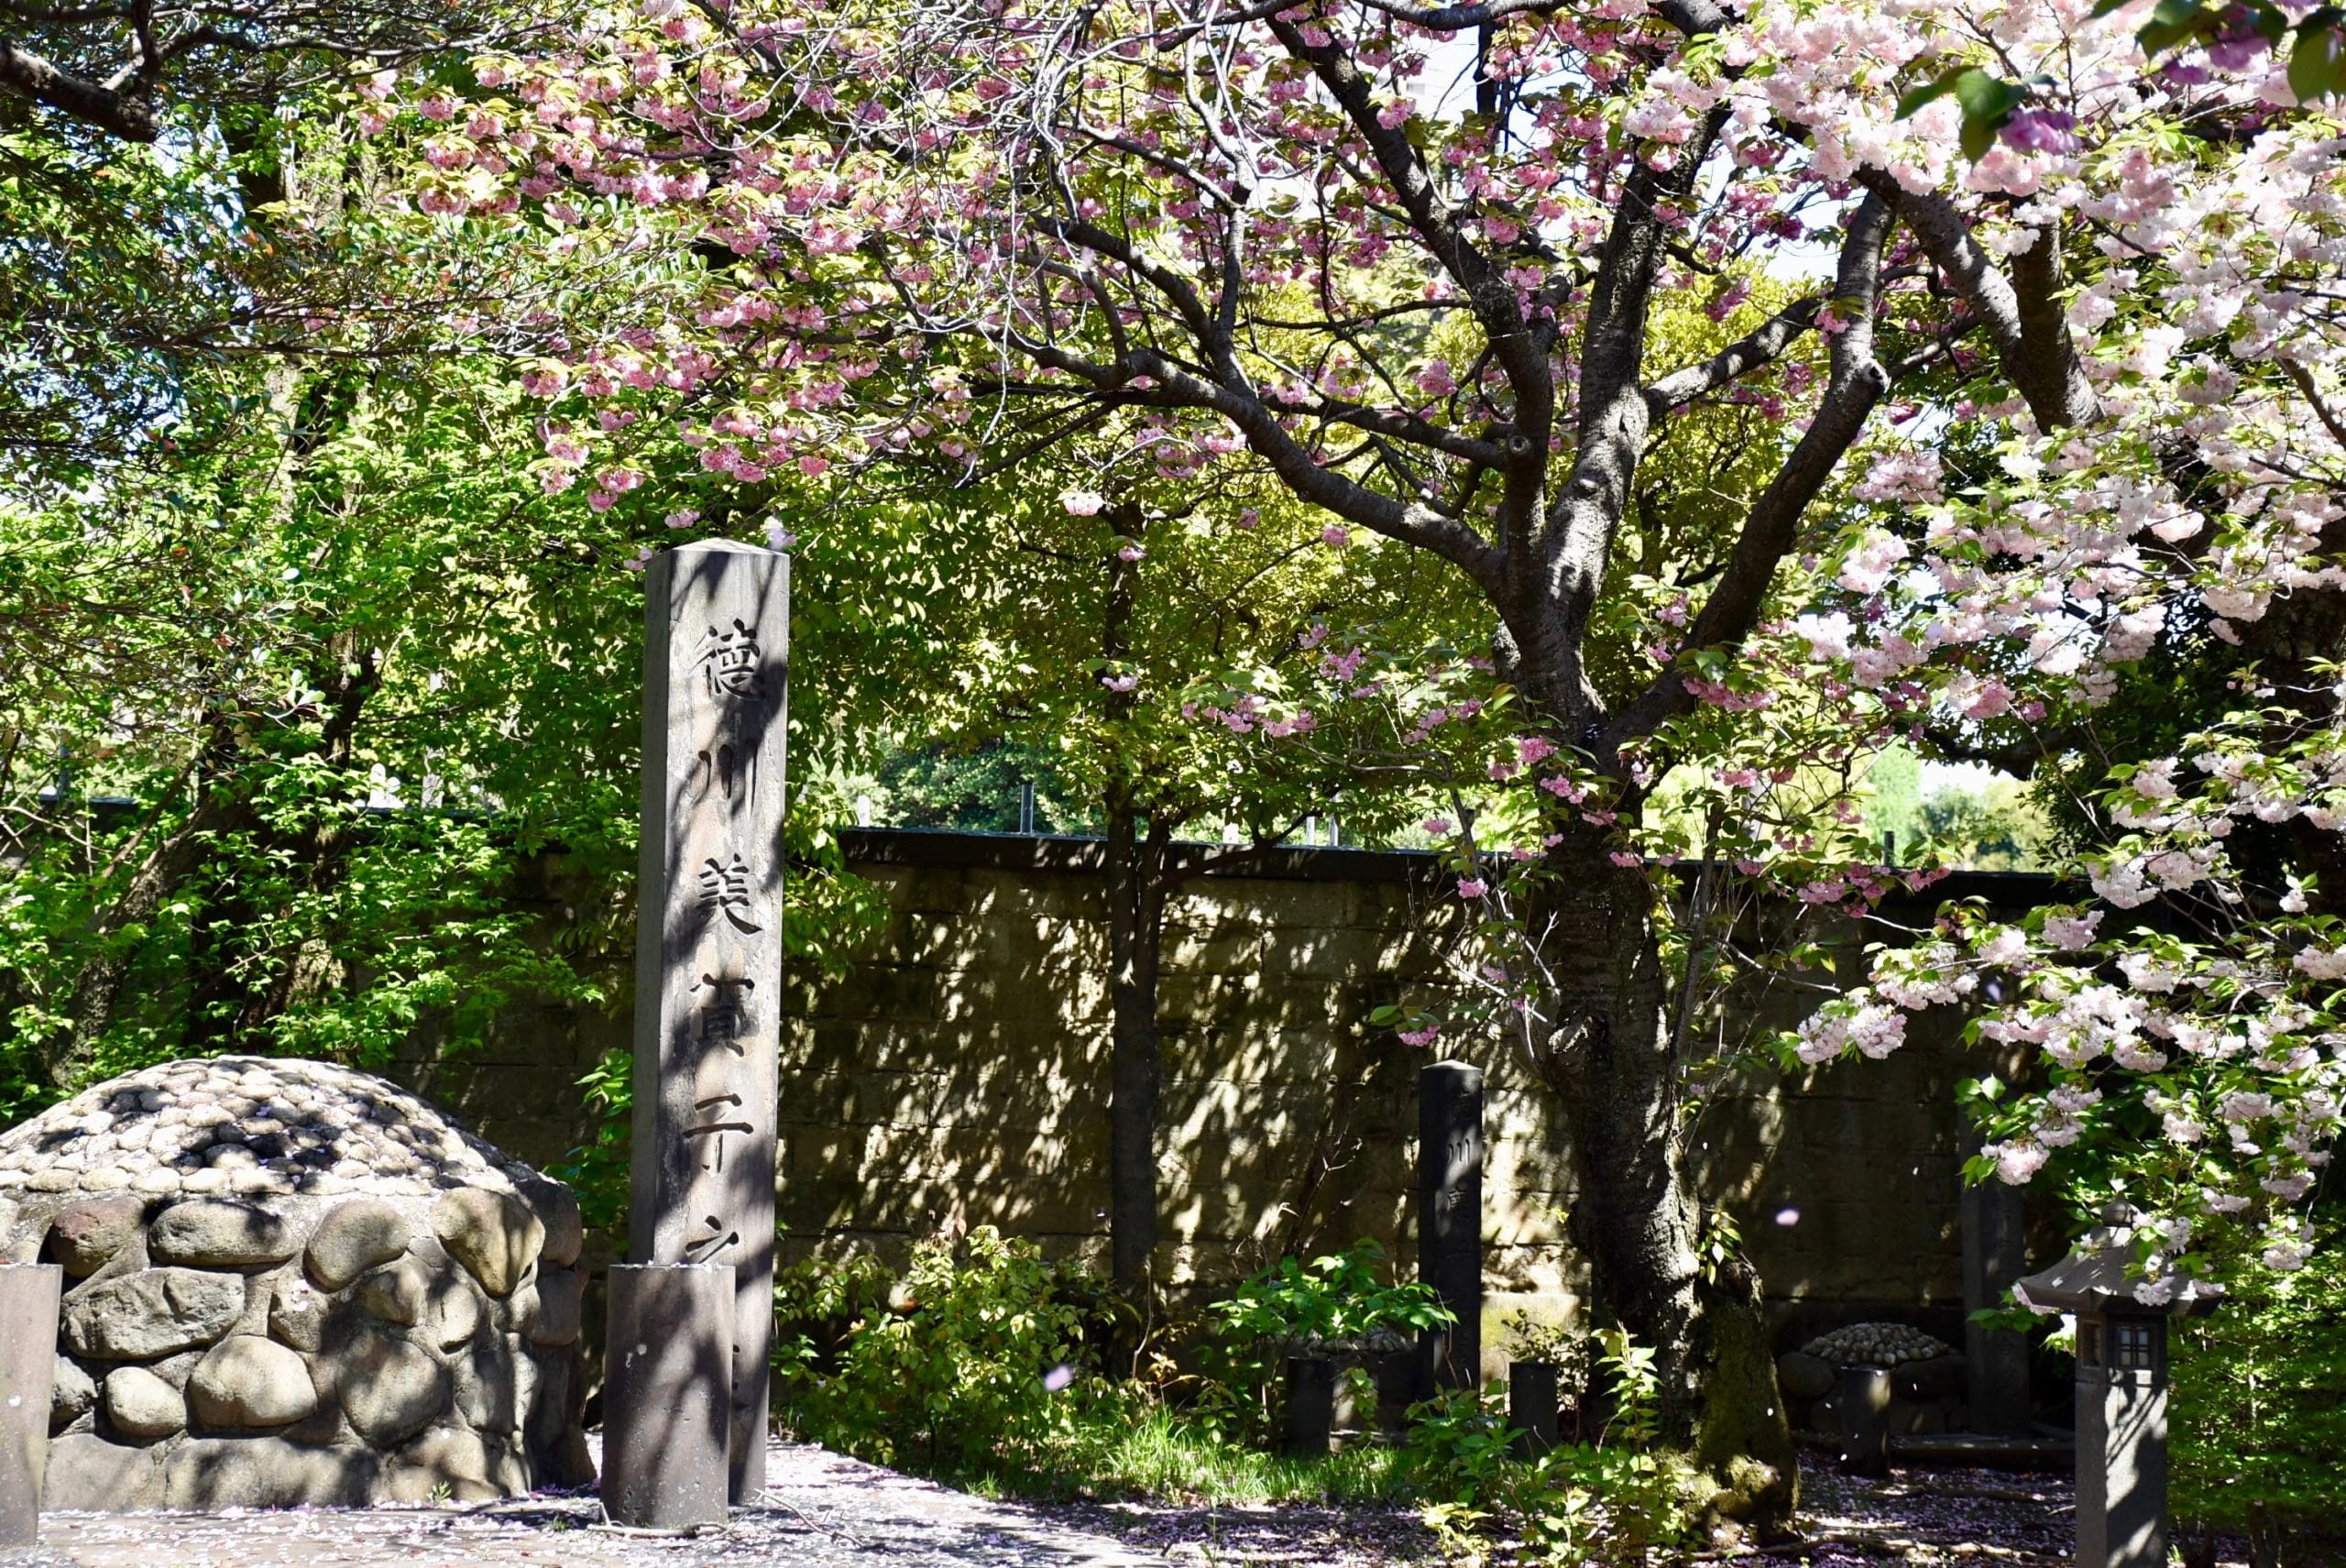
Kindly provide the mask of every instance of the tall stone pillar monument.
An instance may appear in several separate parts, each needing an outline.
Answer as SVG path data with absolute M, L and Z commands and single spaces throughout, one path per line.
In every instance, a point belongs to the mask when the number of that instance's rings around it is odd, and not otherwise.
M 729 541 L 707 541 L 660 553 L 644 573 L 648 590 L 630 1258 L 635 1264 L 729 1266 L 733 1272 L 730 1366 L 729 1496 L 739 1505 L 763 1490 L 774 1245 L 776 1064 L 781 1003 L 788 561 L 783 554 Z

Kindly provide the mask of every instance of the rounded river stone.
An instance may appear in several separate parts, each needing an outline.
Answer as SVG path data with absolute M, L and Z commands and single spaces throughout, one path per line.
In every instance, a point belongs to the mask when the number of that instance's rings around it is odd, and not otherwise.
M 451 1393 L 450 1373 L 421 1350 L 374 1331 L 356 1336 L 342 1353 L 338 1389 L 343 1409 L 358 1433 L 378 1448 L 392 1448 L 421 1431 L 448 1406 Z
M 1784 1392 L 1791 1397 L 1802 1398 L 1818 1398 L 1832 1392 L 1837 1380 L 1834 1366 L 1819 1357 L 1794 1350 L 1782 1354 L 1777 1363 L 1780 1381 Z
M 64 1355 L 55 1357 L 51 1394 L 50 1423 L 53 1429 L 67 1425 L 87 1412 L 97 1400 L 97 1387 L 90 1374 L 76 1363 Z
M 526 1202 L 512 1195 L 477 1189 L 452 1190 L 433 1206 L 432 1216 L 434 1230 L 446 1250 L 467 1268 L 492 1297 L 509 1295 L 539 1255 L 545 1238 L 545 1226 Z
M 180 1267 L 151 1268 L 94 1284 L 69 1297 L 62 1312 L 62 1336 L 66 1348 L 75 1354 L 114 1360 L 147 1360 L 214 1342 L 235 1323 L 245 1306 L 246 1288 L 242 1277 Z
M 543 1262 L 564 1268 L 576 1264 L 583 1249 L 583 1216 L 575 1192 L 566 1185 L 539 1177 L 522 1184 L 522 1192 L 544 1224 Z
M 265 1429 L 284 1426 L 309 1415 L 316 1408 L 316 1394 L 306 1364 L 296 1352 L 258 1335 L 236 1335 L 220 1343 L 195 1368 L 188 1386 L 189 1404 L 198 1420 L 207 1427 L 233 1430 Z
M 84 1278 L 114 1257 L 137 1231 L 146 1203 L 142 1198 L 126 1195 L 72 1203 L 58 1211 L 50 1223 L 49 1244 L 52 1255 L 70 1276 Z
M 360 1199 L 340 1203 L 323 1218 L 311 1239 L 305 1260 L 309 1274 L 320 1286 L 329 1290 L 337 1290 L 368 1270 L 402 1255 L 411 1243 L 409 1223 L 390 1204 L 378 1200 Z
M 149 1254 L 159 1262 L 219 1268 L 236 1268 L 277 1263 L 291 1256 L 296 1245 L 284 1220 L 268 1211 L 244 1204 L 214 1200 L 198 1200 L 172 1204 L 153 1222 L 148 1233 Z
M 157 1375 L 141 1366 L 122 1366 L 108 1374 L 104 1385 L 105 1411 L 115 1430 L 122 1436 L 143 1442 L 169 1436 L 186 1426 L 187 1404 L 181 1392 Z
M 403 1326 L 414 1324 L 422 1316 L 430 1286 L 429 1275 L 422 1263 L 411 1256 L 365 1276 L 357 1287 L 356 1299 L 361 1309 L 378 1320 Z

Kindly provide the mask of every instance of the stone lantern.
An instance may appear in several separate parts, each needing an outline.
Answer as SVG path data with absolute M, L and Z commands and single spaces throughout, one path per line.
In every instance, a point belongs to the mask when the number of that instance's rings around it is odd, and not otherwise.
M 2105 1225 L 2089 1232 L 2063 1261 L 2017 1282 L 2013 1294 L 2037 1311 L 2074 1313 L 2076 1320 L 2076 1562 L 2079 1568 L 2165 1568 L 2167 1558 L 2167 1400 L 2169 1319 L 2205 1314 L 2219 1305 L 2222 1287 L 2194 1279 L 2179 1280 L 2166 1303 L 2148 1306 L 2136 1299 L 2129 1274 L 2131 1225 L 2121 1214 L 2105 1214 Z

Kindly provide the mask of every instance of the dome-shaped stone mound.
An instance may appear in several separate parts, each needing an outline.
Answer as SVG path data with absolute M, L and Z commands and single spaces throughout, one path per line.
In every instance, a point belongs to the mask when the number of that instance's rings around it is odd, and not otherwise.
M 313 1061 L 236 1057 L 169 1063 L 106 1081 L 0 1135 L 0 1261 L 52 1261 L 66 1270 L 45 1507 L 55 1509 L 203 1508 L 491 1497 L 591 1480 L 581 1426 L 579 1211 L 569 1189 L 506 1157 L 418 1097 L 368 1074 Z
M 528 1171 L 419 1098 L 379 1078 L 335 1065 L 308 1060 L 225 1057 L 163 1064 L 101 1083 L 0 1136 L 0 1194 L 130 1191 L 146 1195 L 327 1195 L 360 1191 L 388 1196 L 423 1195 L 460 1187 L 510 1192 Z

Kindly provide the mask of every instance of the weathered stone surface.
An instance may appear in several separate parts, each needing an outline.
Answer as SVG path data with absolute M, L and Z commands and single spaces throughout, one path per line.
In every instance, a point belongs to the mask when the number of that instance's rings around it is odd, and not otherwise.
M 142 1366 L 122 1366 L 109 1373 L 104 1385 L 106 1415 L 115 1434 L 140 1443 L 169 1436 L 186 1427 L 187 1403 L 180 1390 Z
M 444 1349 L 453 1349 L 474 1337 L 482 1320 L 485 1303 L 479 1290 L 460 1269 L 433 1278 L 426 1311 L 425 1331 L 432 1342 Z
M 216 1511 L 230 1508 L 272 1508 L 302 1506 L 360 1506 L 368 1501 L 380 1464 L 377 1454 L 357 1446 L 322 1448 L 303 1445 L 273 1437 L 193 1439 L 174 1448 L 163 1468 L 163 1506 L 174 1509 Z
M 1966 1363 L 1962 1356 L 1947 1355 L 1903 1365 L 1896 1369 L 1893 1377 L 1894 1389 L 1900 1397 L 1920 1402 L 1956 1398 L 1964 1392 Z
M 321 1347 L 329 1299 L 299 1277 L 288 1276 L 274 1282 L 268 1321 L 269 1332 L 274 1339 L 297 1350 L 314 1354 Z
M 541 1178 L 521 1183 L 521 1193 L 544 1224 L 543 1261 L 549 1265 L 566 1267 L 576 1264 L 582 1251 L 584 1236 L 583 1218 L 576 1193 L 565 1184 Z
M 51 1390 L 50 1424 L 52 1432 L 60 1430 L 92 1409 L 97 1398 L 97 1387 L 91 1375 L 70 1358 L 60 1354 L 56 1357 Z
M 62 1309 L 61 1336 L 67 1349 L 77 1354 L 113 1360 L 145 1360 L 214 1342 L 236 1321 L 245 1304 L 245 1282 L 241 1277 L 179 1267 L 151 1268 L 92 1285 L 71 1296 Z
M 415 1324 L 423 1315 L 431 1283 L 427 1271 L 419 1261 L 410 1256 L 367 1275 L 360 1282 L 355 1296 L 362 1310 L 380 1321 L 403 1326 Z
M 494 1464 L 487 1444 L 477 1432 L 443 1427 L 430 1430 L 403 1449 L 385 1469 L 377 1490 L 378 1500 L 408 1503 L 427 1502 L 441 1493 L 457 1501 L 478 1501 L 505 1495 L 493 1479 Z
M 223 1179 L 191 1186 L 200 1172 L 223 1172 L 230 1192 L 321 1191 L 345 1181 L 371 1193 L 424 1196 L 455 1186 L 508 1190 L 533 1174 L 521 1168 L 509 1170 L 501 1156 L 425 1102 L 385 1080 L 327 1062 L 231 1057 L 234 1071 L 213 1071 L 211 1064 L 167 1063 L 107 1081 L 0 1135 L 0 1173 L 24 1179 L 0 1183 L 34 1192 L 130 1191 L 158 1195 L 223 1190 Z
M 115 1443 L 91 1434 L 75 1434 L 52 1440 L 44 1478 L 42 1507 L 46 1511 L 135 1511 L 161 1506 L 163 1448 Z
M 535 1284 L 536 1308 L 532 1322 L 525 1331 L 532 1343 L 546 1346 L 565 1346 L 576 1343 L 580 1332 L 583 1300 L 583 1274 L 574 1267 L 542 1271 Z
M 509 1295 L 539 1255 L 545 1238 L 545 1226 L 526 1203 L 509 1194 L 479 1190 L 452 1191 L 433 1206 L 432 1216 L 434 1232 L 449 1253 L 467 1268 L 492 1298 Z
M 216 1200 L 203 1199 L 177 1203 L 163 1211 L 152 1223 L 148 1233 L 150 1255 L 159 1263 L 220 1268 L 237 1268 L 280 1262 L 292 1255 L 297 1245 L 283 1218 L 256 1206 Z
M 205 1349 L 192 1349 L 166 1358 L 146 1364 L 146 1368 L 182 1393 L 195 1367 L 209 1352 Z
M 411 1234 L 407 1220 L 391 1205 L 379 1200 L 359 1199 L 339 1204 L 323 1218 L 310 1242 L 305 1261 L 311 1277 L 328 1291 L 339 1289 L 369 1269 L 401 1256 L 410 1245 Z
M 456 1362 L 456 1396 L 460 1416 L 466 1424 L 488 1432 L 511 1432 L 521 1425 L 521 1388 L 514 1358 L 501 1336 L 490 1335 L 484 1343 Z
M 572 1407 L 576 1363 L 568 1356 L 552 1355 L 543 1358 L 530 1356 L 517 1368 L 517 1381 L 527 1413 L 523 1430 L 527 1441 L 542 1449 L 556 1443 L 565 1423 L 576 1425 L 577 1412 Z
M 354 1337 L 339 1356 L 338 1398 L 353 1427 L 372 1444 L 384 1448 L 394 1447 L 423 1429 L 448 1406 L 451 1395 L 451 1374 L 420 1349 L 370 1330 Z
M 206 1427 L 235 1431 L 280 1427 L 307 1416 L 316 1408 L 316 1394 L 306 1362 L 291 1349 L 256 1336 L 237 1335 L 222 1342 L 196 1367 L 188 1384 L 188 1404 L 197 1421 Z
M 1790 1397 L 1803 1398 L 1819 1398 L 1832 1392 L 1836 1378 L 1834 1367 L 1820 1357 L 1795 1351 L 1787 1353 L 1778 1358 L 1778 1375 L 1783 1392 Z
M 86 1277 L 113 1258 L 139 1229 L 146 1200 L 130 1194 L 68 1204 L 51 1218 L 49 1241 L 50 1255 L 71 1277 Z
M 498 1314 L 499 1325 L 502 1331 L 526 1338 L 533 1332 L 539 1317 L 539 1298 L 535 1279 L 518 1287 L 501 1304 L 501 1311 Z

